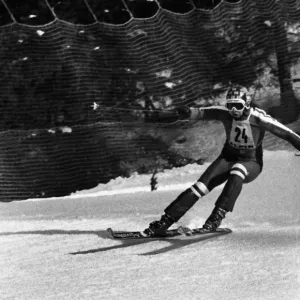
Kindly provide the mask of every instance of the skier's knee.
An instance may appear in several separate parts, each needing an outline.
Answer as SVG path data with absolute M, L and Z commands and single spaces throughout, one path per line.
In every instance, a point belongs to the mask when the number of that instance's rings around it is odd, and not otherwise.
M 199 181 L 198 180 L 195 184 L 190 187 L 191 191 L 197 196 L 199 197 L 197 198 L 200 198 L 209 193 L 209 191 L 205 184 Z
M 230 175 L 236 175 L 238 176 L 244 180 L 248 176 L 248 172 L 245 166 L 239 163 L 235 163 L 237 164 L 234 164 L 230 171 Z

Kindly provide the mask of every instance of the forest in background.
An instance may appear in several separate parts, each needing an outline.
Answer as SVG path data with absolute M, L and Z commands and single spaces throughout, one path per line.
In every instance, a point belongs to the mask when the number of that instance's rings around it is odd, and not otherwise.
M 196 137 L 195 132 L 219 131 L 218 127 L 207 129 L 208 124 L 198 124 L 166 126 L 147 122 L 147 118 L 158 109 L 171 109 L 182 104 L 193 106 L 219 104 L 229 84 L 238 83 L 247 86 L 253 93 L 256 101 L 271 114 L 285 123 L 294 122 L 298 117 L 299 111 L 298 96 L 294 86 L 292 69 L 297 71 L 300 51 L 299 1 L 290 0 L 222 1 L 206 1 L 194 0 L 180 2 L 159 0 L 155 1 L 52 1 L 0 1 L 1 18 L 0 23 L 0 80 L 1 92 L 0 97 L 1 163 L 1 200 L 7 201 L 36 197 L 45 197 L 61 195 L 109 181 L 118 176 L 129 176 L 134 172 L 149 173 L 193 162 L 201 163 L 210 158 L 194 148 L 191 152 L 181 151 L 188 137 Z M 214 153 L 219 141 L 211 145 Z

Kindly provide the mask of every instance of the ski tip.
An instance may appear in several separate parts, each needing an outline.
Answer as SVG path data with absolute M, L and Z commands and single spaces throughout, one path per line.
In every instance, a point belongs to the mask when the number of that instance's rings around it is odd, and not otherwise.
M 219 228 L 220 230 L 220 232 L 224 232 L 225 234 L 228 233 L 232 233 L 232 230 L 229 228 Z
M 217 228 L 216 231 L 217 232 L 231 233 L 233 231 L 229 228 L 224 228 L 220 227 L 222 228 Z

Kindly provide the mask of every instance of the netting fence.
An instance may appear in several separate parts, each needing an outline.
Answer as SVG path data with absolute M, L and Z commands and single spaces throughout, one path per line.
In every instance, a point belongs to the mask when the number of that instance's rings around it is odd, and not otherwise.
M 1 0 L 0 5 L 0 66 L 0 201 L 8 201 L 39 197 L 63 196 L 81 189 L 87 189 L 119 176 L 130 176 L 133 172 L 148 173 L 193 162 L 201 163 L 212 158 L 219 150 L 222 141 L 221 128 L 217 123 L 184 123 L 176 122 L 166 125 L 156 122 L 149 122 L 149 117 L 157 110 L 168 110 L 180 105 L 199 106 L 222 104 L 224 93 L 230 83 L 238 83 L 246 86 L 252 90 L 256 101 L 265 109 L 287 122 L 296 120 L 298 113 L 298 87 L 300 47 L 300 0 L 213 1 L 187 0 L 183 1 L 159 0 L 140 0 L 106 1 L 86 0 L 69 1 L 47 0 L 17 1 Z

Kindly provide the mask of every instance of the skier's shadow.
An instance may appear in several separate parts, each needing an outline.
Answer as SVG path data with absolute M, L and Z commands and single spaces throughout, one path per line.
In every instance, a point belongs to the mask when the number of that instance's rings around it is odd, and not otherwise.
M 102 239 L 107 239 L 112 240 L 107 231 L 105 230 L 68 230 L 52 229 L 47 230 L 40 230 L 24 231 L 8 232 L 4 232 L 0 233 L 0 238 L 1 236 L 26 235 L 50 235 L 48 236 L 55 235 L 95 235 Z M 91 249 L 82 251 L 74 252 L 68 253 L 72 255 L 84 254 L 88 254 L 107 251 L 136 245 L 143 244 L 154 240 L 149 240 L 142 239 L 144 240 L 122 240 L 123 243 L 107 247 Z
M 220 234 L 218 235 L 203 235 L 188 237 L 181 238 L 177 237 L 169 238 L 159 238 L 143 239 L 113 240 L 121 242 L 119 244 L 105 247 L 86 250 L 68 253 L 74 255 L 80 255 L 101 252 L 130 247 L 157 241 L 162 241 L 170 243 L 168 246 L 163 248 L 144 253 L 139 255 L 145 256 L 150 255 L 155 255 L 160 254 L 177 249 L 184 247 L 188 245 L 220 236 L 225 234 Z M 106 230 L 62 230 L 55 229 L 51 230 L 26 231 L 10 232 L 6 232 L 0 233 L 0 236 L 21 235 L 86 235 L 95 235 L 103 239 L 107 239 L 112 240 Z
M 158 241 L 168 242 L 169 246 L 159 249 L 158 249 L 138 255 L 147 256 L 161 254 L 170 251 L 184 247 L 198 242 L 207 240 L 219 237 L 225 234 L 216 234 L 214 235 L 203 235 L 195 236 L 180 238 L 179 237 L 167 238 L 135 239 L 119 240 L 120 244 L 107 247 L 100 248 L 83 251 L 74 252 L 69 254 L 75 255 L 82 254 L 89 254 L 91 253 L 102 252 L 129 247 L 148 243 Z
M 149 240 L 144 239 L 142 240 L 135 240 L 131 239 L 133 240 L 120 240 L 121 242 L 121 244 L 105 247 L 92 249 L 81 251 L 69 253 L 70 254 L 75 255 L 84 254 L 88 254 L 107 251 L 112 250 L 129 247 L 138 245 L 143 244 L 149 243 L 149 242 L 153 241 L 153 239 L 151 240 L 147 239 Z M 111 239 L 110 237 L 109 239 Z

